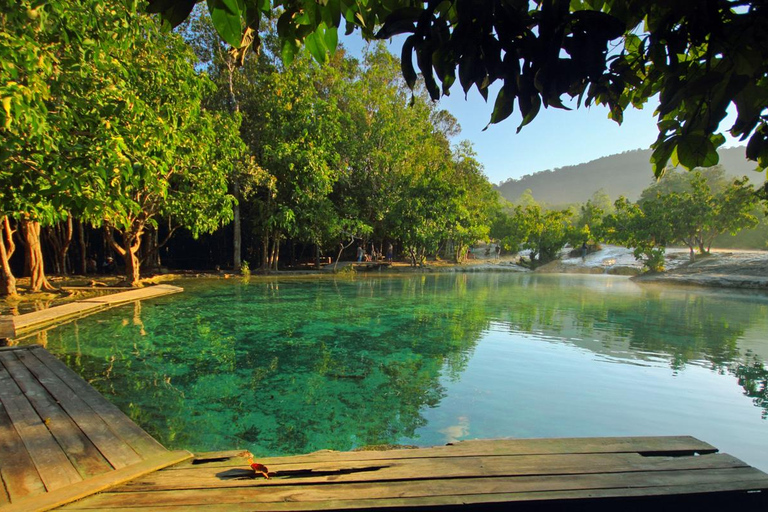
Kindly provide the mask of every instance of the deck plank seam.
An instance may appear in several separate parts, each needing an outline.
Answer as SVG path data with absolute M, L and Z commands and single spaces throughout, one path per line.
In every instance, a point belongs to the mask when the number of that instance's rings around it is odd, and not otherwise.
M 2 467 L 2 461 L 0 461 L 0 489 L 2 492 L 2 496 L 0 496 L 0 508 L 2 508 L 2 503 L 10 503 L 11 499 L 10 492 L 7 487 L 7 484 L 3 476 Z M 3 499 L 4 496 L 4 501 Z
M 673 450 L 666 452 L 655 451 L 651 452 L 634 450 L 603 452 L 590 451 L 546 452 L 505 453 L 485 454 L 479 456 L 486 458 L 542 456 L 560 456 L 606 454 L 636 454 L 643 457 L 680 457 L 715 454 L 719 453 L 718 449 L 712 450 Z M 397 461 L 418 460 L 457 459 L 478 457 L 479 454 L 451 454 L 432 456 L 398 457 L 394 459 L 390 457 L 358 459 L 345 459 L 341 461 L 334 459 L 326 459 L 290 462 L 285 464 L 300 464 L 304 463 L 313 464 L 337 464 L 341 462 L 369 462 L 399 460 Z M 221 468 L 240 467 L 246 464 L 233 464 L 229 465 L 208 466 Z M 191 468 L 182 466 L 167 468 L 166 471 L 187 470 Z M 286 456 L 288 457 L 302 457 L 300 456 Z
M 116 439 L 121 442 L 133 452 L 140 461 L 146 459 L 132 445 L 115 432 L 107 418 L 104 418 L 92 405 L 89 401 L 79 395 L 76 389 L 72 388 L 65 380 L 60 378 L 55 372 L 54 375 L 61 384 L 66 387 L 85 404 L 96 417 L 103 423 L 110 434 Z M 62 404 L 62 409 L 78 427 L 110 465 L 115 470 L 125 466 L 116 466 L 115 464 L 95 441 L 87 431 L 83 430 L 81 425 L 73 415 Z M 49 368 L 51 367 L 44 361 L 36 355 L 34 349 L 29 353 L 34 356 L 42 364 Z M 42 383 L 40 384 L 48 390 L 47 386 Z M 52 395 L 55 400 L 57 398 Z

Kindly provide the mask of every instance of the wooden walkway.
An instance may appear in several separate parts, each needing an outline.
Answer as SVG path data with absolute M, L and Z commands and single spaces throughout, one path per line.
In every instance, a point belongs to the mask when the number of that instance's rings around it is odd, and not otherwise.
M 147 287 L 80 300 L 58 306 L 16 316 L 0 316 L 0 338 L 15 338 L 24 333 L 53 323 L 72 318 L 80 317 L 100 310 L 129 302 L 182 292 L 183 288 L 171 285 L 156 285 Z
M 0 512 L 47 510 L 192 457 L 188 452 L 169 452 L 76 374 L 41 347 L 7 347 L 0 350 Z
M 269 467 L 270 480 L 250 471 L 244 457 L 234 452 L 205 453 L 192 460 L 158 471 L 105 492 L 65 506 L 63 510 L 101 510 L 145 512 L 153 508 L 167 512 L 188 511 L 391 510 L 473 508 L 504 510 L 625 510 L 670 509 L 694 504 L 709 505 L 727 499 L 727 510 L 768 510 L 768 475 L 691 437 L 666 437 L 662 438 L 617 438 L 468 441 L 449 446 L 423 449 L 364 452 L 319 452 L 310 455 L 258 460 Z

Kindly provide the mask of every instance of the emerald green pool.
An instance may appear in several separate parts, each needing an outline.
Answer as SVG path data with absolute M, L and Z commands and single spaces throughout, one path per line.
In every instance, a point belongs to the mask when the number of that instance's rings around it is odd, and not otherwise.
M 372 444 L 434 445 L 471 438 L 667 435 L 693 435 L 764 470 L 768 470 L 768 295 L 639 285 L 620 277 L 510 274 L 490 273 L 421 275 L 385 278 L 250 280 L 189 280 L 180 283 L 186 292 L 106 311 L 48 331 L 46 346 L 166 446 L 197 451 L 243 448 L 260 455 L 296 454 L 322 449 L 346 450 Z

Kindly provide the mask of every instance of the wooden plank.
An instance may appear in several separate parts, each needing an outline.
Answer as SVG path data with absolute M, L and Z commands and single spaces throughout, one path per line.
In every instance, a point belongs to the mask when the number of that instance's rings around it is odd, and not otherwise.
M 56 395 L 52 396 L 36 378 L 21 361 L 30 358 L 39 363 L 37 359 L 26 351 L 17 351 L 13 353 L 0 354 L 0 359 L 16 382 L 39 416 L 43 421 L 83 479 L 113 470 L 86 435 L 62 408 L 63 399 Z
M 31 347 L 29 346 L 12 345 L 10 346 L 1 346 L 0 348 L 0 352 L 10 351 L 23 350 L 27 350 Z
M 154 286 L 71 302 L 58 306 L 20 315 L 10 317 L 16 333 L 14 337 L 23 332 L 41 327 L 54 322 L 89 314 L 108 307 L 135 301 L 176 293 L 183 292 L 182 288 L 170 285 L 156 285 Z
M 361 484 L 315 485 L 301 485 L 272 488 L 251 487 L 235 489 L 210 488 L 175 491 L 145 491 L 141 489 L 131 493 L 104 493 L 69 506 L 70 510 L 111 509 L 129 506 L 133 507 L 190 506 L 217 504 L 250 504 L 256 508 L 260 505 L 287 502 L 297 503 L 346 501 L 403 498 L 438 498 L 467 495 L 486 495 L 537 492 L 615 490 L 617 495 L 626 489 L 642 488 L 652 495 L 654 487 L 668 488 L 680 487 L 679 492 L 684 494 L 690 485 L 722 485 L 735 482 L 736 487 L 746 483 L 749 491 L 768 487 L 768 476 L 752 467 L 724 470 L 656 472 L 647 472 L 632 474 L 605 474 L 562 476 L 563 475 L 484 479 L 440 479 L 421 481 L 380 482 Z
M 143 458 L 128 445 L 124 443 L 112 429 L 115 425 L 106 423 L 83 398 L 77 394 L 64 382 L 57 376 L 53 374 L 45 364 L 30 351 L 18 354 L 27 367 L 67 413 L 113 468 L 118 469 L 138 462 Z
M 112 404 L 74 372 L 44 349 L 40 347 L 31 352 L 41 361 L 79 397 L 84 401 L 109 425 L 111 430 L 116 434 L 138 454 L 143 458 L 148 458 L 168 452 L 163 446 L 127 417 L 124 413 Z
M 727 454 L 713 454 L 694 457 L 646 457 L 636 454 L 577 454 L 569 455 L 501 456 L 371 461 L 309 464 L 281 464 L 269 466 L 271 479 L 249 479 L 248 466 L 244 464 L 231 469 L 198 467 L 159 472 L 114 490 L 122 492 L 131 492 L 134 486 L 147 490 L 258 486 L 271 487 L 285 485 L 326 483 L 376 482 L 433 479 L 437 474 L 441 478 L 505 477 L 548 474 L 571 475 L 579 474 L 710 469 L 725 469 L 749 466 L 739 460 Z
M 17 501 L 3 508 L 3 512 L 25 512 L 50 510 L 105 490 L 124 482 L 158 470 L 181 461 L 191 458 L 192 454 L 186 451 L 167 452 L 137 464 L 94 477 L 80 483 L 41 495 Z
M 449 457 L 475 455 L 523 455 L 610 453 L 635 453 L 676 455 L 717 453 L 717 448 L 690 436 L 670 436 L 668 437 L 567 438 L 545 439 L 508 439 L 463 441 L 450 445 L 427 448 L 372 451 L 340 452 L 325 450 L 304 455 L 284 457 L 257 457 L 258 461 L 266 465 L 281 463 L 293 463 L 384 460 L 397 459 Z M 235 450 L 232 461 L 220 461 L 215 463 L 223 467 L 243 463 L 234 459 Z M 181 468 L 191 465 L 191 461 L 177 467 Z M 197 457 L 210 457 L 205 452 Z
M 622 499 L 681 496 L 701 499 L 701 495 L 712 496 L 716 493 L 727 493 L 731 506 L 736 498 L 747 499 L 752 498 L 751 503 L 755 503 L 752 481 L 733 483 L 713 483 L 650 488 L 604 489 L 565 491 L 542 491 L 472 495 L 468 494 L 411 498 L 403 497 L 377 499 L 332 500 L 304 502 L 287 501 L 262 504 L 252 502 L 246 495 L 241 503 L 222 502 L 223 493 L 218 495 L 213 494 L 204 502 L 191 505 L 176 503 L 173 498 L 163 501 L 157 501 L 154 505 L 144 506 L 129 502 L 122 505 L 113 504 L 108 507 L 111 512 L 143 512 L 161 508 L 165 512 L 192 511 L 262 511 L 345 510 L 378 510 L 388 508 L 411 510 L 422 508 L 431 510 L 454 506 L 469 506 L 473 511 L 477 506 L 505 503 L 513 503 L 523 505 L 527 502 L 532 503 L 551 502 L 554 506 L 543 510 L 568 510 L 567 505 L 575 505 L 577 510 L 592 510 L 586 503 L 574 503 L 575 500 L 589 500 L 594 507 L 595 499 Z M 91 499 L 64 508 L 63 510 L 104 510 L 104 503 L 92 503 Z M 763 505 L 768 505 L 768 500 L 764 494 L 757 497 Z M 610 510 L 621 510 L 621 501 L 614 503 Z M 754 508 L 750 510 L 761 510 L 764 508 Z
M 45 487 L 36 468 L 4 407 L 0 400 L 0 476 L 11 499 L 45 493 Z
M 47 490 L 49 491 L 66 486 L 81 480 L 79 473 L 74 468 L 65 454 L 42 420 L 37 414 L 3 365 L 0 363 L 0 398 L 12 423 L 28 452 Z
M 36 326 L 46 324 L 59 319 L 80 315 L 96 308 L 103 307 L 99 304 L 89 303 L 84 303 L 78 301 L 65 304 L 13 317 L 15 328 L 17 333 Z
M 0 315 L 0 339 L 10 339 L 16 337 L 16 330 L 14 321 L 12 316 Z
M 151 298 L 182 292 L 183 288 L 171 285 L 154 285 L 149 287 L 126 291 L 115 294 L 104 295 L 81 300 L 77 302 L 86 303 L 113 304 L 122 303 Z

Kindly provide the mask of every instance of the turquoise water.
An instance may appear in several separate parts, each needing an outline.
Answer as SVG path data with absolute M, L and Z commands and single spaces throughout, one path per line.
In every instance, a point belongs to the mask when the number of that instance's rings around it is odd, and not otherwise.
M 768 340 L 768 296 L 750 293 L 641 286 L 621 277 L 499 274 L 428 275 L 342 280 L 192 280 L 180 282 L 186 293 L 113 309 L 51 330 L 42 342 L 167 447 L 198 451 L 243 448 L 262 456 L 303 453 L 321 449 L 345 450 L 372 444 L 435 445 L 462 439 L 506 437 L 693 435 L 762 469 L 768 471 Z

